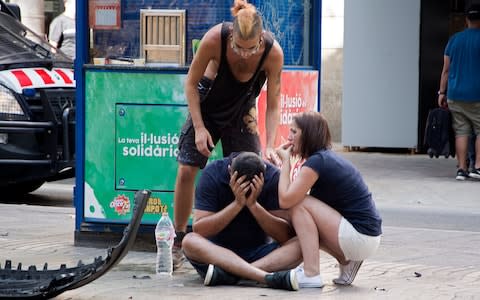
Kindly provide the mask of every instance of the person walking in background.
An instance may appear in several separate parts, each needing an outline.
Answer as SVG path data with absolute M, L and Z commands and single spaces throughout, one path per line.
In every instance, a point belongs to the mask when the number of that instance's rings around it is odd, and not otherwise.
M 283 270 L 294 268 L 301 263 L 301 254 L 298 242 L 289 223 L 285 219 L 285 211 L 279 210 L 278 194 L 279 169 L 263 159 L 257 154 L 252 152 L 242 152 L 220 160 L 217 160 L 207 165 L 200 178 L 196 190 L 193 232 L 187 234 L 183 241 L 183 248 L 186 256 L 204 280 L 204 284 L 208 286 L 236 284 L 241 278 L 248 279 L 267 284 L 268 287 L 290 290 L 299 290 L 295 272 Z M 270 236 L 274 241 L 269 241 Z
M 174 196 L 174 221 L 177 236 L 174 247 L 174 269 L 180 267 L 184 259 L 181 249 L 181 242 L 187 228 L 188 219 L 192 211 L 195 176 L 200 168 L 204 168 L 215 145 L 221 139 L 224 157 L 233 152 L 248 151 L 260 153 L 261 149 L 257 124 L 256 99 L 267 78 L 266 141 L 265 158 L 275 162 L 274 140 L 280 119 L 280 82 L 283 65 L 283 51 L 271 33 L 264 30 L 261 16 L 253 5 L 244 0 L 236 0 L 231 10 L 234 23 L 226 22 L 213 26 L 203 37 L 191 64 L 185 83 L 185 93 L 188 103 L 189 115 L 181 130 L 179 143 L 178 168 Z
M 480 71 L 480 4 L 473 4 L 467 9 L 466 16 L 467 28 L 451 37 L 448 42 L 444 54 L 444 62 L 440 80 L 440 87 L 438 93 L 438 105 L 441 107 L 448 107 L 452 114 L 452 124 L 455 134 L 455 145 L 458 164 L 458 168 L 456 176 L 456 180 L 464 180 L 469 177 L 477 179 L 480 179 Z M 468 173 L 467 157 L 468 141 L 473 131 L 476 136 L 475 145 L 475 163 L 473 168 Z
M 73 59 L 75 58 L 75 38 L 76 34 L 75 21 L 75 0 L 64 0 L 64 12 L 55 18 L 54 18 L 49 27 L 49 37 L 48 35 L 49 42 L 52 46 L 59 49 L 70 58 Z
M 320 262 L 319 249 L 324 250 L 339 261 L 340 276 L 333 280 L 335 284 L 348 285 L 352 283 L 363 261 L 375 253 L 380 243 L 382 231 L 381 226 L 382 221 L 371 194 L 361 175 L 353 164 L 331 150 L 331 137 L 327 121 L 319 112 L 306 112 L 295 116 L 291 125 L 287 143 L 276 149 L 282 164 L 279 185 L 279 196 L 280 208 L 289 210 L 292 223 L 299 240 L 304 262 L 303 266 L 296 269 L 299 287 L 323 287 L 323 281 L 319 270 Z M 306 159 L 293 183 L 290 178 L 291 160 L 292 155 Z

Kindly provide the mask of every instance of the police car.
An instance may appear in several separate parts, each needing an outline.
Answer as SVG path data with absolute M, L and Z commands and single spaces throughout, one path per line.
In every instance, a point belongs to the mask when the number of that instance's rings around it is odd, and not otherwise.
M 20 21 L 20 12 L 17 5 L 7 4 L 0 0 L 0 191 L 0 196 L 28 193 L 40 187 L 44 182 L 74 177 L 75 155 L 75 84 L 72 61 L 58 50 L 54 51 L 46 41 L 23 25 Z

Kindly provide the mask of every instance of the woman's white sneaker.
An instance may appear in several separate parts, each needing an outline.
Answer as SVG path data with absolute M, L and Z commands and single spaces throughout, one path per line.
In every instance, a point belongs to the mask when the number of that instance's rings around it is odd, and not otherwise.
M 337 278 L 332 280 L 335 284 L 344 285 L 350 285 L 354 280 L 359 269 L 363 262 L 364 261 L 350 261 L 348 264 L 344 265 L 340 265 L 340 276 Z
M 300 288 L 321 288 L 325 285 L 324 284 L 322 280 L 321 275 L 318 275 L 310 277 L 306 276 L 304 272 L 303 268 L 299 267 L 296 270 L 297 280 Z

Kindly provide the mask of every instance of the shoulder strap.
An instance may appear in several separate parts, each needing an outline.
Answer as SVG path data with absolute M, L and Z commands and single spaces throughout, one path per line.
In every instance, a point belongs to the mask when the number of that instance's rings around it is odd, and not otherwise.
M 264 36 L 265 49 L 263 54 L 258 65 L 254 75 L 252 79 L 252 86 L 254 82 L 255 83 L 260 73 L 260 69 L 261 69 L 263 65 L 265 60 L 269 53 L 273 45 L 274 41 L 273 37 L 271 33 L 267 31 L 265 31 Z
M 226 50 L 228 37 L 230 33 L 230 28 L 232 24 L 231 22 L 224 22 L 222 23 L 221 34 L 221 59 L 220 64 L 222 64 L 225 60 L 226 62 Z
M 271 33 L 267 31 L 265 31 L 264 36 L 265 49 L 257 69 L 258 72 L 263 65 L 263 64 L 271 49 L 273 45 L 274 41 L 273 37 Z

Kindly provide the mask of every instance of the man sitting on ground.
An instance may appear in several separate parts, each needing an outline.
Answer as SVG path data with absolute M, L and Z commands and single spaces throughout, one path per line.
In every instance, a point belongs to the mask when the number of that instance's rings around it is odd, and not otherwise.
M 196 188 L 193 231 L 185 236 L 182 244 L 185 255 L 203 279 L 206 286 L 235 284 L 242 278 L 266 284 L 268 287 L 289 290 L 299 290 L 295 270 L 290 270 L 301 264 L 301 252 L 297 238 L 293 236 L 292 228 L 288 222 L 279 216 L 286 213 L 279 208 L 278 197 L 279 170 L 253 152 L 242 152 L 236 156 L 233 154 L 226 158 L 212 162 L 205 168 Z

